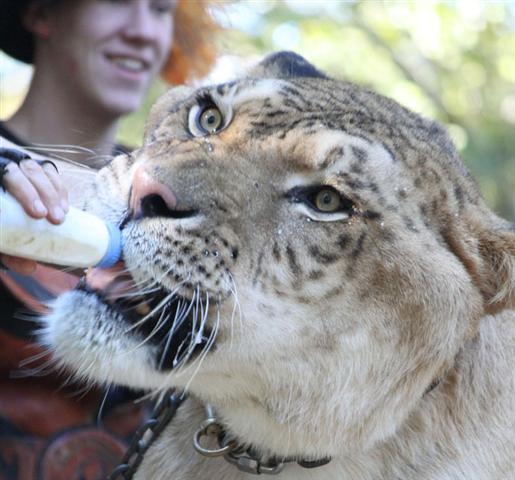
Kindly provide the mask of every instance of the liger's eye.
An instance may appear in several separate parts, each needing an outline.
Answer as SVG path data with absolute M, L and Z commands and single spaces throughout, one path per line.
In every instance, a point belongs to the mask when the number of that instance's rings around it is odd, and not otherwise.
M 225 112 L 218 106 L 209 93 L 204 92 L 198 95 L 195 99 L 195 103 L 189 110 L 187 123 L 190 133 L 196 137 L 203 137 L 207 135 L 212 135 L 220 131 L 227 126 L 227 112 Z
M 351 199 L 347 198 L 343 194 L 333 187 L 328 185 L 313 185 L 311 186 L 300 186 L 294 187 L 287 192 L 285 196 L 305 215 L 312 220 L 325 222 L 345 220 L 349 219 L 353 212 L 354 205 Z
M 320 212 L 328 213 L 332 213 L 340 210 L 341 206 L 341 198 L 338 192 L 330 188 L 325 187 L 314 193 L 312 198 L 313 204 Z
M 223 123 L 223 117 L 219 109 L 213 106 L 199 110 L 196 119 L 196 125 L 199 130 L 209 134 L 215 133 L 222 127 Z

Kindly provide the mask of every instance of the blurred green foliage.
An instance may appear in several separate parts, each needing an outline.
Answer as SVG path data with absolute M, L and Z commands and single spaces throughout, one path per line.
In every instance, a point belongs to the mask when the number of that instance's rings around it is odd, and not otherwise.
M 120 129 L 117 136 L 120 143 L 125 146 L 134 148 L 139 146 L 142 141 L 144 127 L 146 118 L 150 109 L 155 102 L 170 86 L 159 80 L 152 85 L 152 86 L 146 97 L 143 105 L 138 111 L 123 118 L 121 122 Z
M 222 52 L 247 57 L 283 49 L 295 50 L 332 76 L 356 82 L 393 98 L 413 110 L 442 122 L 447 126 L 465 161 L 476 178 L 488 203 L 503 216 L 515 221 L 515 1 L 457 0 L 453 2 L 439 2 L 431 0 L 393 1 L 237 0 L 231 3 L 221 2 L 222 8 L 214 12 L 227 30 L 220 40 Z M 130 144 L 140 137 L 141 120 L 145 114 L 141 113 L 124 121 L 121 138 Z M 154 88 L 149 104 L 164 88 L 161 84 Z

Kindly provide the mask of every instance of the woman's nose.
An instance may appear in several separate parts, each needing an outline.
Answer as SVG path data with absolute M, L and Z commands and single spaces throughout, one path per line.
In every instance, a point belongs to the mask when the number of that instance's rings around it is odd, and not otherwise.
M 143 42 L 150 41 L 156 37 L 157 31 L 155 20 L 155 15 L 151 8 L 150 0 L 136 0 L 131 2 L 131 11 L 123 31 L 125 37 L 133 41 L 135 40 Z

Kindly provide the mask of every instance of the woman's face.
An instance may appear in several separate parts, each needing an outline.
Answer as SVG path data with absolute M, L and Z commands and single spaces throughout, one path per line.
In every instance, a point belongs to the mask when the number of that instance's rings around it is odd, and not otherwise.
M 46 60 L 67 85 L 62 88 L 70 88 L 77 101 L 87 102 L 90 107 L 101 109 L 104 114 L 116 116 L 131 112 L 138 108 L 150 83 L 162 67 L 168 56 L 172 41 L 174 0 L 78 0 L 71 2 L 67 0 L 60 3 L 47 13 L 48 28 L 44 47 L 48 53 Z M 41 61 L 36 67 L 41 68 Z

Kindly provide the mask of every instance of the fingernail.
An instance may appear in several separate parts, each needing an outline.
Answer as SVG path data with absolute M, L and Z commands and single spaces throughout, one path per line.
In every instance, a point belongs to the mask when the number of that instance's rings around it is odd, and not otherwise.
M 45 215 L 48 213 L 46 208 L 41 201 L 42 200 L 36 199 L 33 203 L 34 209 L 38 214 Z
M 56 221 L 61 222 L 64 220 L 65 215 L 63 210 L 61 207 L 57 206 L 52 209 L 52 216 Z
M 67 213 L 68 213 L 69 209 L 69 205 L 67 201 L 65 200 L 61 200 L 61 206 L 64 212 Z

